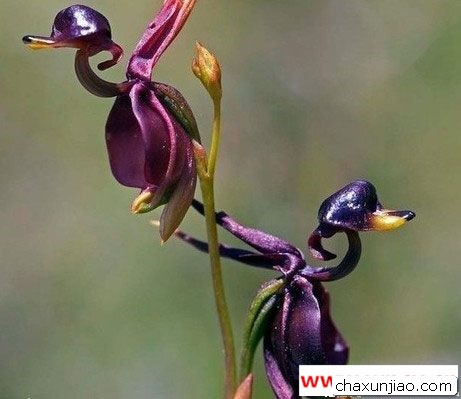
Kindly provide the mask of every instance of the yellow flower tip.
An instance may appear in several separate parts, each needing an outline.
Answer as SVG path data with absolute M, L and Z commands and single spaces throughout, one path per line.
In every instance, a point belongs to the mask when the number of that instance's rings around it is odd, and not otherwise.
M 151 190 L 146 190 L 141 193 L 138 197 L 136 197 L 131 206 L 131 212 L 134 214 L 140 214 L 148 212 L 152 209 L 151 204 L 154 194 Z
M 23 37 L 23 43 L 27 45 L 30 48 L 35 50 L 42 49 L 47 49 L 55 47 L 56 43 L 55 41 L 49 38 L 28 35 Z
M 403 225 L 410 220 L 414 218 L 415 214 L 410 211 L 379 210 L 373 213 L 371 219 L 371 226 L 373 230 L 380 231 L 388 231 L 393 230 Z
M 200 43 L 196 41 L 196 51 L 195 56 L 192 62 L 192 70 L 194 74 L 202 83 L 214 101 L 220 100 L 222 96 L 221 77 L 221 69 L 218 61 L 214 54 L 210 52 Z

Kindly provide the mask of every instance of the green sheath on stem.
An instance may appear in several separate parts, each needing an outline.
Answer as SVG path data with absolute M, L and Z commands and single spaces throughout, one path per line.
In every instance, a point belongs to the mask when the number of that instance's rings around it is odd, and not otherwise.
M 262 287 L 254 299 L 249 310 L 245 327 L 244 338 L 240 362 L 240 378 L 243 379 L 251 372 L 252 368 L 255 350 L 264 333 L 266 324 L 276 301 L 276 293 L 283 287 L 284 283 L 282 280 L 273 280 Z

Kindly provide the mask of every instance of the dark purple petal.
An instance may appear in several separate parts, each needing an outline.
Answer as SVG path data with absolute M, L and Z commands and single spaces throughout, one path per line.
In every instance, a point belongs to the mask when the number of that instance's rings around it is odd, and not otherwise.
M 216 223 L 221 226 L 235 236 L 247 244 L 251 246 L 260 252 L 265 254 L 272 253 L 292 254 L 297 257 L 302 261 L 303 259 L 303 255 L 300 250 L 295 247 L 285 240 L 264 232 L 241 224 L 226 213 L 222 211 L 216 213 Z M 200 214 L 204 215 L 204 211 L 203 204 L 196 200 L 193 200 L 192 205 Z
M 164 184 L 171 185 L 178 150 L 177 145 L 177 138 L 176 123 L 161 104 L 150 89 L 140 82 L 134 86 L 130 93 L 134 114 L 140 129 L 139 131 L 143 139 L 145 152 L 144 169 L 145 178 L 150 186 L 160 187 Z M 178 155 L 184 156 L 184 152 L 185 148 L 181 148 L 182 152 Z M 180 171 L 178 171 L 177 176 L 179 175 Z
M 184 140 L 180 140 L 182 144 L 178 155 L 178 135 L 186 136 L 178 123 L 173 120 L 149 88 L 142 83 L 136 83 L 127 95 L 122 95 L 118 97 L 110 113 L 106 128 L 106 139 L 112 171 L 116 179 L 123 185 L 145 189 L 149 187 L 157 192 L 160 200 L 165 193 L 179 178 L 182 170 L 185 155 Z
M 166 0 L 163 5 L 162 8 L 155 18 L 147 28 L 134 51 L 129 63 L 127 70 L 127 75 L 129 79 L 134 78 L 138 78 L 142 80 L 149 81 L 153 68 L 163 53 L 180 31 L 185 23 L 194 5 L 196 0 Z
M 266 332 L 264 340 L 264 347 L 266 370 L 269 381 L 278 398 L 292 398 L 297 397 L 300 365 L 346 364 L 348 356 L 348 347 L 333 323 L 329 311 L 329 297 L 320 282 L 311 282 L 302 276 L 296 275 L 279 297 L 274 317 Z
M 288 316 L 288 323 L 286 330 L 285 347 L 289 347 L 288 352 L 288 361 L 289 367 L 288 371 L 291 375 L 296 377 L 294 382 L 298 382 L 298 368 L 300 364 L 325 364 L 326 360 L 322 339 L 321 330 L 321 315 L 318 301 L 313 292 L 313 285 L 306 279 L 296 275 L 287 289 L 292 298 Z
M 316 297 L 320 307 L 321 317 L 321 332 L 322 346 L 323 346 L 326 359 L 326 364 L 339 365 L 348 364 L 349 349 L 347 343 L 337 329 L 331 318 L 330 311 L 330 298 L 329 294 L 320 283 L 314 283 L 314 296 Z
M 234 248 L 224 244 L 219 244 L 219 254 L 223 257 L 235 260 L 235 261 L 260 268 L 271 269 L 286 262 L 287 256 L 286 254 L 280 254 L 276 253 L 272 254 L 260 254 L 244 249 Z M 208 253 L 208 243 L 187 234 L 182 231 L 178 230 L 175 233 L 176 237 L 190 245 L 197 250 Z
M 144 139 L 138 121 L 135 116 L 133 110 L 132 101 L 129 94 L 118 96 L 110 112 L 106 126 L 106 141 L 111 169 L 113 174 L 117 181 L 123 185 L 131 187 L 144 188 L 148 186 L 144 172 L 145 159 L 146 155 Z
M 272 342 L 268 339 L 265 338 L 264 343 L 264 357 L 266 373 L 271 387 L 275 394 L 277 399 L 293 399 L 298 396 L 294 394 L 296 387 L 294 387 L 286 380 L 284 375 L 282 371 L 280 370 L 278 361 L 274 355 L 274 350 L 272 346 Z
M 278 399 L 291 399 L 295 397 L 293 393 L 298 391 L 289 372 L 289 349 L 286 345 L 286 339 L 289 322 L 289 317 L 292 299 L 289 289 L 285 288 L 283 295 L 279 297 L 277 302 L 273 321 L 268 325 L 264 339 L 264 353 L 266 373 L 271 386 Z

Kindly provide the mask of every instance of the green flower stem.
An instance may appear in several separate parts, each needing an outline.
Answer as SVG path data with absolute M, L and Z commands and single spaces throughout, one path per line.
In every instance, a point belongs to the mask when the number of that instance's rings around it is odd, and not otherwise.
M 223 342 L 224 347 L 225 365 L 225 399 L 233 399 L 236 387 L 236 372 L 235 349 L 231 320 L 226 300 L 219 251 L 219 245 L 215 213 L 214 186 L 214 175 L 219 144 L 221 111 L 220 113 L 220 101 L 214 101 L 214 115 L 212 135 L 212 141 L 210 153 L 206 167 L 198 167 L 198 172 L 205 214 L 212 278 L 215 300 Z M 203 166 L 204 160 L 196 151 L 197 163 Z M 202 156 L 206 155 L 202 152 Z
M 214 109 L 214 115 L 212 137 L 211 148 L 209 157 L 208 162 L 208 173 L 213 181 L 214 177 L 216 166 L 216 162 L 218 153 L 220 138 L 221 113 L 221 102 L 220 98 L 213 101 Z

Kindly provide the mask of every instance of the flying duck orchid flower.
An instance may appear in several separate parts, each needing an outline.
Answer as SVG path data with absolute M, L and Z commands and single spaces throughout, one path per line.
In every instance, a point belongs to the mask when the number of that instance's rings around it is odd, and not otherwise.
M 250 308 L 246 347 L 251 346 L 250 352 L 242 354 L 243 376 L 251 372 L 252 357 L 257 343 L 264 336 L 264 357 L 267 376 L 277 399 L 293 399 L 298 397 L 298 365 L 342 365 L 348 362 L 349 348 L 330 316 L 330 297 L 321 283 L 340 279 L 352 272 L 359 262 L 361 251 L 359 232 L 389 230 L 399 227 L 416 215 L 410 211 L 391 211 L 383 209 L 377 198 L 375 187 L 367 181 L 359 180 L 351 183 L 329 197 L 322 204 L 319 211 L 319 225 L 311 235 L 308 241 L 311 253 L 324 261 L 336 257 L 322 247 L 321 239 L 330 237 L 339 232 L 345 232 L 349 246 L 344 258 L 335 267 L 317 268 L 307 264 L 301 251 L 283 239 L 240 224 L 224 212 L 216 213 L 216 220 L 218 224 L 257 251 L 230 247 L 220 244 L 220 255 L 248 265 L 280 271 L 282 275 L 263 286 L 253 302 L 259 304 L 254 311 Z M 178 230 L 175 235 L 202 252 L 209 250 L 207 244 Z M 194 199 L 193 207 L 203 214 L 203 206 Z
M 76 48 L 75 69 L 80 83 L 92 94 L 102 97 L 117 97 L 106 122 L 106 142 L 112 174 L 120 184 L 141 189 L 141 193 L 132 204 L 132 213 L 145 213 L 165 203 L 161 218 L 160 234 L 163 241 L 168 239 L 181 222 L 193 199 L 196 183 L 196 168 L 193 152 L 192 140 L 200 142 L 197 124 L 190 108 L 180 92 L 168 85 L 151 81 L 152 71 L 164 52 L 183 27 L 197 0 L 166 0 L 161 9 L 147 28 L 131 56 L 126 72 L 127 80 L 118 84 L 102 80 L 92 69 L 88 59 L 101 51 L 109 51 L 113 58 L 99 64 L 98 69 L 103 70 L 116 64 L 122 56 L 122 48 L 112 41 L 110 24 L 103 15 L 87 6 L 74 5 L 59 12 L 55 19 L 50 37 L 34 36 L 25 36 L 22 41 L 34 49 L 67 47 Z

